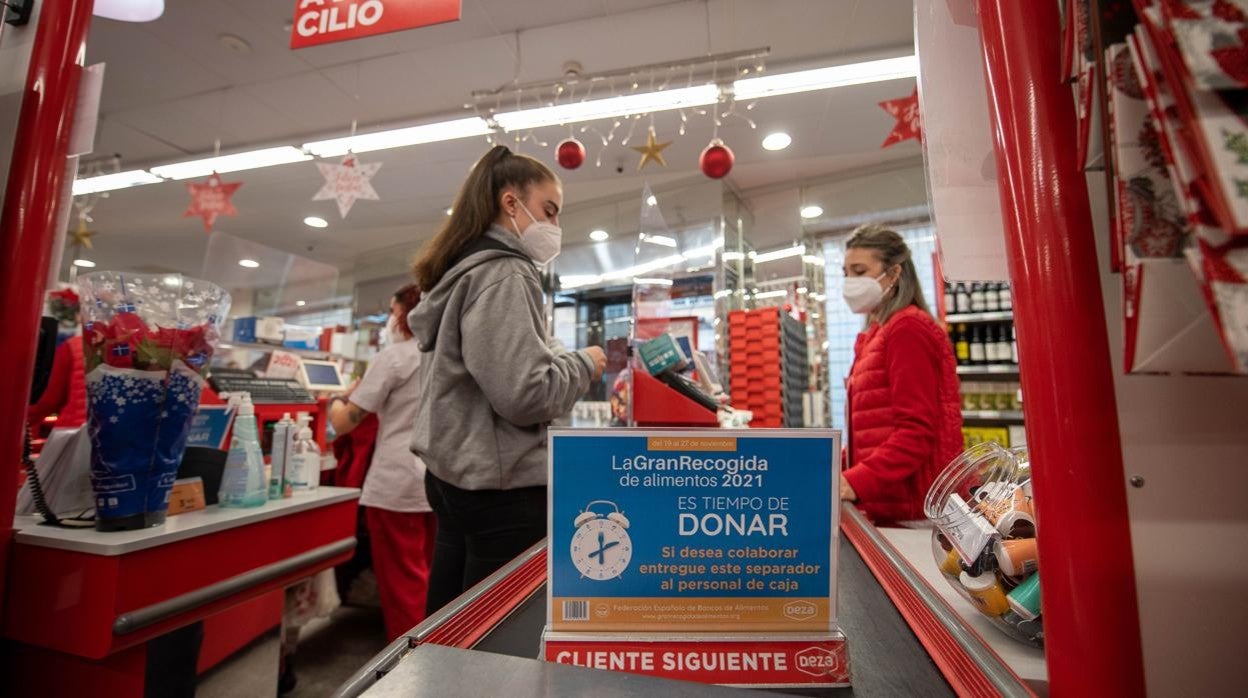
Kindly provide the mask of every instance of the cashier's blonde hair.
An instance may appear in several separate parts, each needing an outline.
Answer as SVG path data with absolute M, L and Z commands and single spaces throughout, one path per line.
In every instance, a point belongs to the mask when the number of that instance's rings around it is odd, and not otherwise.
M 856 229 L 847 242 L 846 249 L 866 249 L 871 251 L 875 257 L 883 263 L 886 272 L 899 265 L 901 270 L 894 287 L 886 294 L 873 316 L 882 326 L 897 312 L 912 305 L 930 314 L 912 257 L 911 251 L 899 233 L 877 224 L 867 224 Z

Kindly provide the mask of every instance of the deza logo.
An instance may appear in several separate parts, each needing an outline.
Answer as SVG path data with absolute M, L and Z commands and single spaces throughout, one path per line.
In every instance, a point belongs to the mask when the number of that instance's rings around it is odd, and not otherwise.
M 805 601 L 799 601 L 788 604 L 784 607 L 784 615 L 789 618 L 795 620 L 805 620 L 814 617 L 818 612 L 817 607 L 812 603 Z
M 819 677 L 830 676 L 836 673 L 839 667 L 839 660 L 835 652 L 831 649 L 819 647 L 810 647 L 800 651 L 796 655 L 796 663 L 798 670 L 809 675 Z
M 292 23 L 291 48 L 299 48 L 360 38 L 456 20 L 460 18 L 461 0 L 296 0 L 294 19 Z

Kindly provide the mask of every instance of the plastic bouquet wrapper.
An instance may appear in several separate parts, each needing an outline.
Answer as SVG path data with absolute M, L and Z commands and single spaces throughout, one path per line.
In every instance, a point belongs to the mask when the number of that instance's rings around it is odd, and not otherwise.
M 932 485 L 925 501 L 925 514 L 937 527 L 933 530 L 932 549 L 935 561 L 946 581 L 965 599 L 1004 633 L 1018 641 L 1037 647 L 1044 647 L 1040 603 L 1040 582 L 1036 544 L 1037 530 L 1031 494 L 1031 471 L 1025 449 L 1006 449 L 994 442 L 975 445 L 949 464 Z
M 134 529 L 163 524 L 171 489 L 184 451 L 192 419 L 198 405 L 205 374 L 218 341 L 220 325 L 230 306 L 230 295 L 215 284 L 174 275 L 151 275 L 98 272 L 78 277 L 82 300 L 83 339 L 88 403 L 88 428 L 92 446 L 91 476 L 96 508 L 96 529 L 104 531 Z

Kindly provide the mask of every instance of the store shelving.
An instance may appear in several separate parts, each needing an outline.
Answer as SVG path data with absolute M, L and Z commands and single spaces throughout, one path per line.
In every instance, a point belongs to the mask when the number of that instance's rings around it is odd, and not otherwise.
M 968 365 L 958 366 L 956 370 L 959 375 L 1015 375 L 1019 373 L 1019 369 L 1018 365 L 1012 364 L 997 364 L 993 365 Z
M 983 420 L 1003 422 L 1015 422 L 1022 423 L 1024 418 L 1024 413 L 1020 411 L 975 410 L 963 410 L 963 420 Z
M 325 360 L 334 360 L 344 358 L 331 352 L 316 350 L 299 349 L 261 343 L 231 342 L 222 342 L 219 347 L 226 350 L 237 349 L 266 352 L 279 351 L 288 352 L 302 357 Z
M 994 312 L 967 313 L 955 314 L 950 314 L 945 316 L 945 322 L 950 323 L 996 322 L 1008 322 L 1013 320 L 1013 315 L 1012 311 L 998 311 Z

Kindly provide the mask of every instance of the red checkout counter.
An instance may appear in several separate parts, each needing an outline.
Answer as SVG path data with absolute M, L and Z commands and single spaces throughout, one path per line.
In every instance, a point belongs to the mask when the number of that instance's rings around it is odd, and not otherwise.
M 212 628 L 227 622 L 237 635 L 240 625 L 254 627 L 257 634 L 280 624 L 284 587 L 351 558 L 355 545 L 357 489 L 322 487 L 310 493 L 249 509 L 222 509 L 215 506 L 170 517 L 163 526 L 133 531 L 100 533 L 92 529 L 68 529 L 41 525 L 39 517 L 17 516 L 1 632 L 4 638 L 0 669 L 9 695 L 143 696 L 150 672 L 157 671 L 171 638 L 203 620 L 205 635 L 200 661 L 238 648 L 212 643 Z
M 848 641 L 852 687 L 790 691 L 798 695 L 921 696 L 1016 696 L 1047 695 L 1043 652 L 1017 645 L 974 617 L 974 612 L 941 581 L 930 554 L 930 530 L 877 529 L 850 505 L 843 507 L 840 541 L 838 619 Z M 389 696 L 440 696 L 463 693 L 467 687 L 476 695 L 597 695 L 698 696 L 739 695 L 736 689 L 568 666 L 538 660 L 542 632 L 546 621 L 546 545 L 543 541 L 387 647 L 335 692 L 337 698 Z

